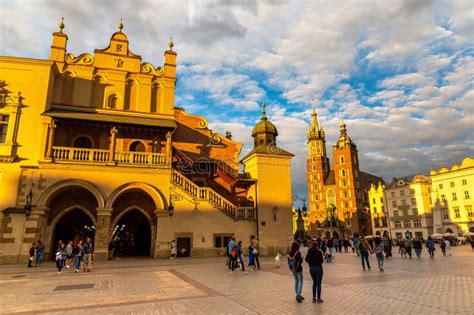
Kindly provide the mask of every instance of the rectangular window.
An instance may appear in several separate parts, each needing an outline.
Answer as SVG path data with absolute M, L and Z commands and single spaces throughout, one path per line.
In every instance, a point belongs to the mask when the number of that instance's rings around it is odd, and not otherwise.
M 406 205 L 406 200 L 404 199 L 402 199 L 401 202 L 402 205 Z
M 444 209 L 443 212 L 443 219 L 449 219 L 449 215 L 448 210 Z
M 387 218 L 386 217 L 382 217 L 382 226 L 385 227 L 387 226 Z
M 373 202 L 375 205 L 376 201 L 375 198 L 373 198 Z
M 454 210 L 454 214 L 455 218 L 459 218 L 461 217 L 460 212 L 460 211 L 459 207 L 454 207 L 453 210 Z
M 398 217 L 399 216 L 399 212 L 398 211 L 394 211 L 394 217 Z
M 446 201 L 446 199 L 444 194 L 442 194 L 441 196 L 441 200 L 444 204 Z
M 414 205 L 415 207 L 416 203 L 416 198 L 411 198 L 411 205 Z
M 400 191 L 400 196 L 405 196 L 405 191 L 403 190 Z
M 404 221 L 404 228 L 411 228 L 411 222 L 409 221 Z
M 413 214 L 414 216 L 418 216 L 419 214 L 418 213 L 418 209 L 417 208 L 413 208 Z
M 383 197 L 380 197 L 380 203 L 383 203 Z
M 403 210 L 403 215 L 404 217 L 408 216 L 408 210 Z
M 465 179 L 463 179 L 462 182 L 463 185 L 467 185 L 467 180 Z
M 414 227 L 421 227 L 421 220 L 414 220 Z
M 9 115 L 0 115 L 0 143 L 5 143 L 6 141 L 7 131 L 8 129 Z
M 474 216 L 474 213 L 471 205 L 467 205 L 469 206 L 465 206 L 466 214 L 468 218 L 470 218 Z
M 450 183 L 450 187 L 454 187 L 455 185 L 453 181 L 451 182 Z
M 401 222 L 400 221 L 396 221 L 394 222 L 395 228 L 400 229 L 401 227 Z
M 232 237 L 232 234 L 225 235 L 219 234 L 215 234 L 214 237 L 214 247 L 217 248 L 225 248 Z
M 415 232 L 415 238 L 420 239 L 418 240 L 423 239 L 423 233 L 421 232 Z
M 375 214 L 377 211 L 377 207 L 373 207 L 373 210 Z
M 397 207 L 397 203 L 394 199 L 394 201 L 392 201 L 392 205 L 393 207 Z
M 457 196 L 456 193 L 452 193 L 452 200 L 455 201 L 457 200 Z
M 381 211 L 384 212 L 384 206 L 381 206 Z
M 443 184 L 439 184 L 439 188 L 442 189 L 443 189 Z
M 464 199 L 470 199 L 469 192 L 470 191 L 465 191 L 464 194 Z
M 410 194 L 415 194 L 415 189 L 410 189 Z
M 395 192 L 391 192 L 391 197 L 395 197 Z

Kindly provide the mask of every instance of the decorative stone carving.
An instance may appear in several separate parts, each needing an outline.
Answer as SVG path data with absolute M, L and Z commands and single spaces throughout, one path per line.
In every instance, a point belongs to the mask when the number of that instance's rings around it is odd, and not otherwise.
M 165 72 L 163 67 L 159 67 L 155 69 L 151 63 L 145 62 L 140 65 L 140 69 L 141 73 L 150 74 L 157 76 L 163 76 Z
M 74 64 L 91 65 L 94 63 L 94 59 L 92 55 L 88 53 L 85 53 L 81 54 L 77 57 L 73 56 L 75 55 L 71 53 L 67 53 L 65 57 L 65 60 L 67 64 Z

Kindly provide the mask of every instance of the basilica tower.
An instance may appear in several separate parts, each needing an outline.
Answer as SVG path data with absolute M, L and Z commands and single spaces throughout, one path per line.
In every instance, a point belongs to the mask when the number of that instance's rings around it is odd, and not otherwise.
M 311 125 L 307 132 L 308 157 L 307 158 L 307 168 L 309 208 L 312 222 L 321 221 L 326 210 L 325 199 L 322 192 L 323 190 L 325 181 L 329 174 L 330 167 L 328 158 L 326 152 L 325 132 L 322 126 L 320 128 L 317 118 L 314 103 L 311 116 Z

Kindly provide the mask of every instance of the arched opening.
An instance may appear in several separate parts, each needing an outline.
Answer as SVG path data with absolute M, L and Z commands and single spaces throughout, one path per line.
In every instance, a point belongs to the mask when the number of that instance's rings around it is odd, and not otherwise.
M 139 209 L 132 209 L 121 216 L 113 231 L 112 239 L 115 243 L 115 251 L 114 255 L 121 256 L 150 256 L 151 242 L 151 227 L 148 219 Z
M 92 141 L 89 137 L 85 136 L 79 136 L 81 137 L 77 137 L 73 142 L 73 147 L 78 148 L 92 148 Z
M 116 109 L 117 105 L 117 96 L 114 94 L 110 94 L 107 100 L 107 108 L 112 109 Z
M 52 239 L 53 241 L 51 244 L 51 252 L 52 259 L 59 242 L 60 240 L 67 244 L 68 241 L 71 240 L 75 243 L 81 240 L 85 241 L 88 236 L 94 241 L 95 231 L 95 227 L 92 220 L 82 209 L 78 208 L 73 208 L 65 213 L 56 223 L 54 227 L 54 235 Z
M 146 148 L 144 144 L 140 141 L 135 141 L 131 143 L 129 149 L 130 147 L 129 151 L 134 152 L 146 152 Z

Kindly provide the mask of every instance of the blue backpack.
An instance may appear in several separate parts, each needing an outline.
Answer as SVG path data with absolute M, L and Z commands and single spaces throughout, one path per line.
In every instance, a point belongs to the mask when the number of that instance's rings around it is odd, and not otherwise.
M 294 273 L 296 272 L 299 266 L 299 262 L 298 264 L 295 259 L 297 254 L 300 252 L 298 251 L 291 257 L 292 256 L 288 256 L 288 266 L 291 272 Z

